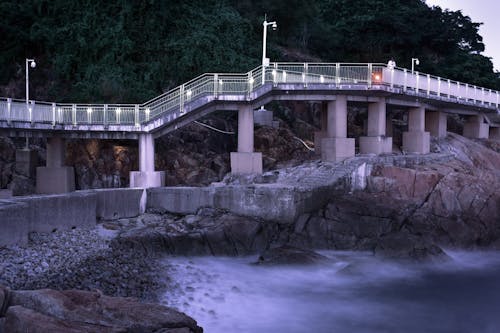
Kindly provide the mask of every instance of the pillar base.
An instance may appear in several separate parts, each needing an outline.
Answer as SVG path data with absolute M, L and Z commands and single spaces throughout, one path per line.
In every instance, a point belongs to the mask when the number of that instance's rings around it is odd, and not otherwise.
M 489 135 L 489 125 L 485 123 L 473 122 L 468 122 L 464 124 L 463 135 L 464 137 L 482 139 L 487 139 Z
M 315 154 L 319 156 L 320 155 L 322 154 L 322 145 L 321 143 L 324 138 L 327 138 L 327 132 L 325 131 L 317 131 L 315 132 L 314 133 L 314 140 Z
M 489 132 L 489 139 L 493 140 L 500 141 L 500 127 L 490 127 Z
M 254 110 L 254 123 L 261 126 L 266 126 L 273 127 L 273 113 L 274 112 L 263 109 L 258 109 L 260 110 Z
M 16 149 L 16 161 L 15 168 L 17 173 L 30 178 L 36 178 L 36 169 L 38 162 L 38 153 L 36 150 L 24 149 Z
M 36 167 L 36 192 L 39 194 L 55 194 L 66 193 L 70 192 L 75 191 L 75 176 L 73 167 L 68 167 L 65 166 L 61 167 Z
M 378 136 L 366 136 L 359 138 L 359 146 L 361 154 L 375 154 L 392 153 L 392 137 Z
M 256 153 L 230 152 L 231 172 L 233 174 L 260 174 L 263 172 L 262 161 L 262 153 Z
M 161 187 L 165 185 L 165 171 L 130 171 L 130 188 L 142 188 Z
M 324 161 L 333 162 L 337 162 L 342 161 L 348 158 L 355 156 L 355 138 L 325 138 L 321 140 L 321 159 Z
M 427 154 L 430 152 L 430 133 L 421 131 L 411 131 L 407 132 L 403 132 L 403 151 L 408 153 Z
M 432 111 L 430 112 L 426 112 L 425 125 L 425 131 L 429 132 L 433 137 L 442 138 L 447 137 L 447 115 L 442 112 L 438 112 Z

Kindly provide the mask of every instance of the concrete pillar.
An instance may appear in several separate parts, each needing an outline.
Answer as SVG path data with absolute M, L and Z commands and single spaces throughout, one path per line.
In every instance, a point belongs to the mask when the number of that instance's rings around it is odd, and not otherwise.
M 355 140 L 352 138 L 347 138 L 347 97 L 344 95 L 337 96 L 335 101 L 328 102 L 326 115 L 327 121 L 326 137 L 321 140 L 321 158 L 323 161 L 338 162 L 354 156 L 355 154 Z
M 360 153 L 364 154 L 375 153 L 373 154 L 392 153 L 392 137 L 386 137 L 386 105 L 385 98 L 380 98 L 378 102 L 370 103 L 368 107 L 368 113 L 367 136 L 360 137 Z
M 446 113 L 442 112 L 426 112 L 425 125 L 425 131 L 428 131 L 434 137 L 441 138 L 446 137 L 447 133 L 447 117 Z
M 500 141 L 500 127 L 490 127 L 489 130 L 489 139 L 493 140 Z
M 261 126 L 265 126 L 274 127 L 273 116 L 273 112 L 262 108 L 260 109 L 252 111 L 254 112 L 254 123 Z
M 139 171 L 130 171 L 130 187 L 138 187 L 142 188 L 159 187 L 164 186 L 165 182 L 165 171 L 155 171 L 154 156 L 155 158 L 154 139 L 153 135 L 149 133 L 139 135 Z
M 47 139 L 47 144 L 46 151 L 47 155 L 46 162 L 46 167 L 36 167 L 36 192 L 40 194 L 53 194 L 70 192 L 75 190 L 75 181 L 74 168 L 72 167 L 64 166 L 65 158 L 65 140 L 57 136 Z
M 36 169 L 38 162 L 38 154 L 36 150 L 26 149 L 16 149 L 16 158 L 15 169 L 17 173 L 30 178 L 36 178 Z
M 484 116 L 481 114 L 479 114 L 474 116 L 470 116 L 465 124 L 464 123 L 463 136 L 470 138 L 485 139 L 489 138 L 489 125 L 484 122 Z
M 327 137 L 327 135 L 328 113 L 327 115 L 328 104 L 324 101 L 321 105 L 320 118 L 320 122 L 321 130 L 319 131 L 315 131 L 314 134 L 314 139 L 315 155 L 320 156 L 321 154 L 321 140 Z
M 408 113 L 408 131 L 403 133 L 403 151 L 413 153 L 428 154 L 430 151 L 430 133 L 425 131 L 425 107 L 418 107 L 416 108 L 411 108 Z
M 231 152 L 230 156 L 231 166 L 231 174 L 252 174 L 256 173 L 258 174 L 262 173 L 262 153 L 254 153 L 254 126 L 253 111 L 250 106 L 241 106 L 238 112 L 238 152 Z

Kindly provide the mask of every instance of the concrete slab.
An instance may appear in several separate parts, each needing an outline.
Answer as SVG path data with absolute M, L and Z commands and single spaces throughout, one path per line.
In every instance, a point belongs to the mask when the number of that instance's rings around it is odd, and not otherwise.
M 203 207 L 214 207 L 214 198 L 215 188 L 211 187 L 164 187 L 160 188 L 152 188 L 147 190 L 147 209 L 164 210 L 172 213 L 181 214 L 193 214 Z
M 130 171 L 130 188 L 144 188 L 161 187 L 165 185 L 165 171 Z
M 355 156 L 355 138 L 323 138 L 321 141 L 321 158 L 323 161 L 336 162 L 342 161 Z
M 0 246 L 19 245 L 24 245 L 28 243 L 28 233 L 30 221 L 29 218 L 30 212 L 28 204 L 20 202 L 4 200 L 0 200 Z
M 489 125 L 485 123 L 473 122 L 468 122 L 464 124 L 463 135 L 464 137 L 482 139 L 487 139 L 489 136 Z
M 427 154 L 430 152 L 430 133 L 421 131 L 410 131 L 408 132 L 403 132 L 403 149 L 406 153 L 410 153 Z
M 231 174 L 261 174 L 263 170 L 262 163 L 262 153 L 257 153 L 235 152 L 230 152 L 231 170 Z
M 72 167 L 60 166 L 62 167 L 37 167 L 36 172 L 36 192 L 39 194 L 55 194 L 66 193 L 75 191 L 75 177 L 74 168 Z
M 105 219 L 107 220 L 123 218 L 135 217 L 141 214 L 141 201 L 144 190 L 140 188 L 117 188 L 113 189 L 101 189 L 85 191 L 77 191 L 84 193 L 88 192 L 97 194 L 96 203 L 96 217 L 100 219 Z
M 359 146 L 361 154 L 375 154 L 392 153 L 392 137 L 376 136 L 366 136 L 359 138 Z

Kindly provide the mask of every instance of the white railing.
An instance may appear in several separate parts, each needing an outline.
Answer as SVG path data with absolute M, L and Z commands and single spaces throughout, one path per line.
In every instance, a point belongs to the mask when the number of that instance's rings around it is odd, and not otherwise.
M 421 95 L 428 97 L 499 108 L 499 92 L 430 75 L 399 68 L 389 68 L 383 64 L 310 63 L 271 63 L 265 70 L 263 75 L 262 66 L 247 73 L 241 74 L 207 73 L 177 87 L 143 104 L 66 104 L 31 101 L 28 105 L 22 100 L 0 98 L 0 120 L 11 122 L 45 123 L 71 125 L 129 125 L 137 127 L 160 116 L 172 114 L 167 119 L 174 119 L 187 112 L 186 106 L 190 103 L 199 100 L 208 101 L 235 96 L 251 99 L 249 95 L 264 84 L 272 84 L 274 88 L 281 84 L 299 84 L 306 89 L 313 85 L 317 88 L 326 90 L 345 89 L 347 85 L 359 89 L 370 89 L 376 86 L 407 94 Z

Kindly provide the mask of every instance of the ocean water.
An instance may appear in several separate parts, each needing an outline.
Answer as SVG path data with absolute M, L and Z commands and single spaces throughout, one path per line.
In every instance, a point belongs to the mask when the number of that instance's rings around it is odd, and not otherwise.
M 363 332 L 370 333 L 385 332 L 500 333 L 500 252 L 447 252 L 451 260 L 439 263 L 405 263 L 381 260 L 367 253 L 329 251 L 320 253 L 332 259 L 328 262 L 313 266 L 277 267 L 267 267 L 250 265 L 257 257 L 231 258 L 223 257 L 167 258 L 169 275 L 176 286 L 162 296 L 162 303 L 176 308 L 195 318 L 207 333 L 238 332 L 298 333 L 303 332 Z

